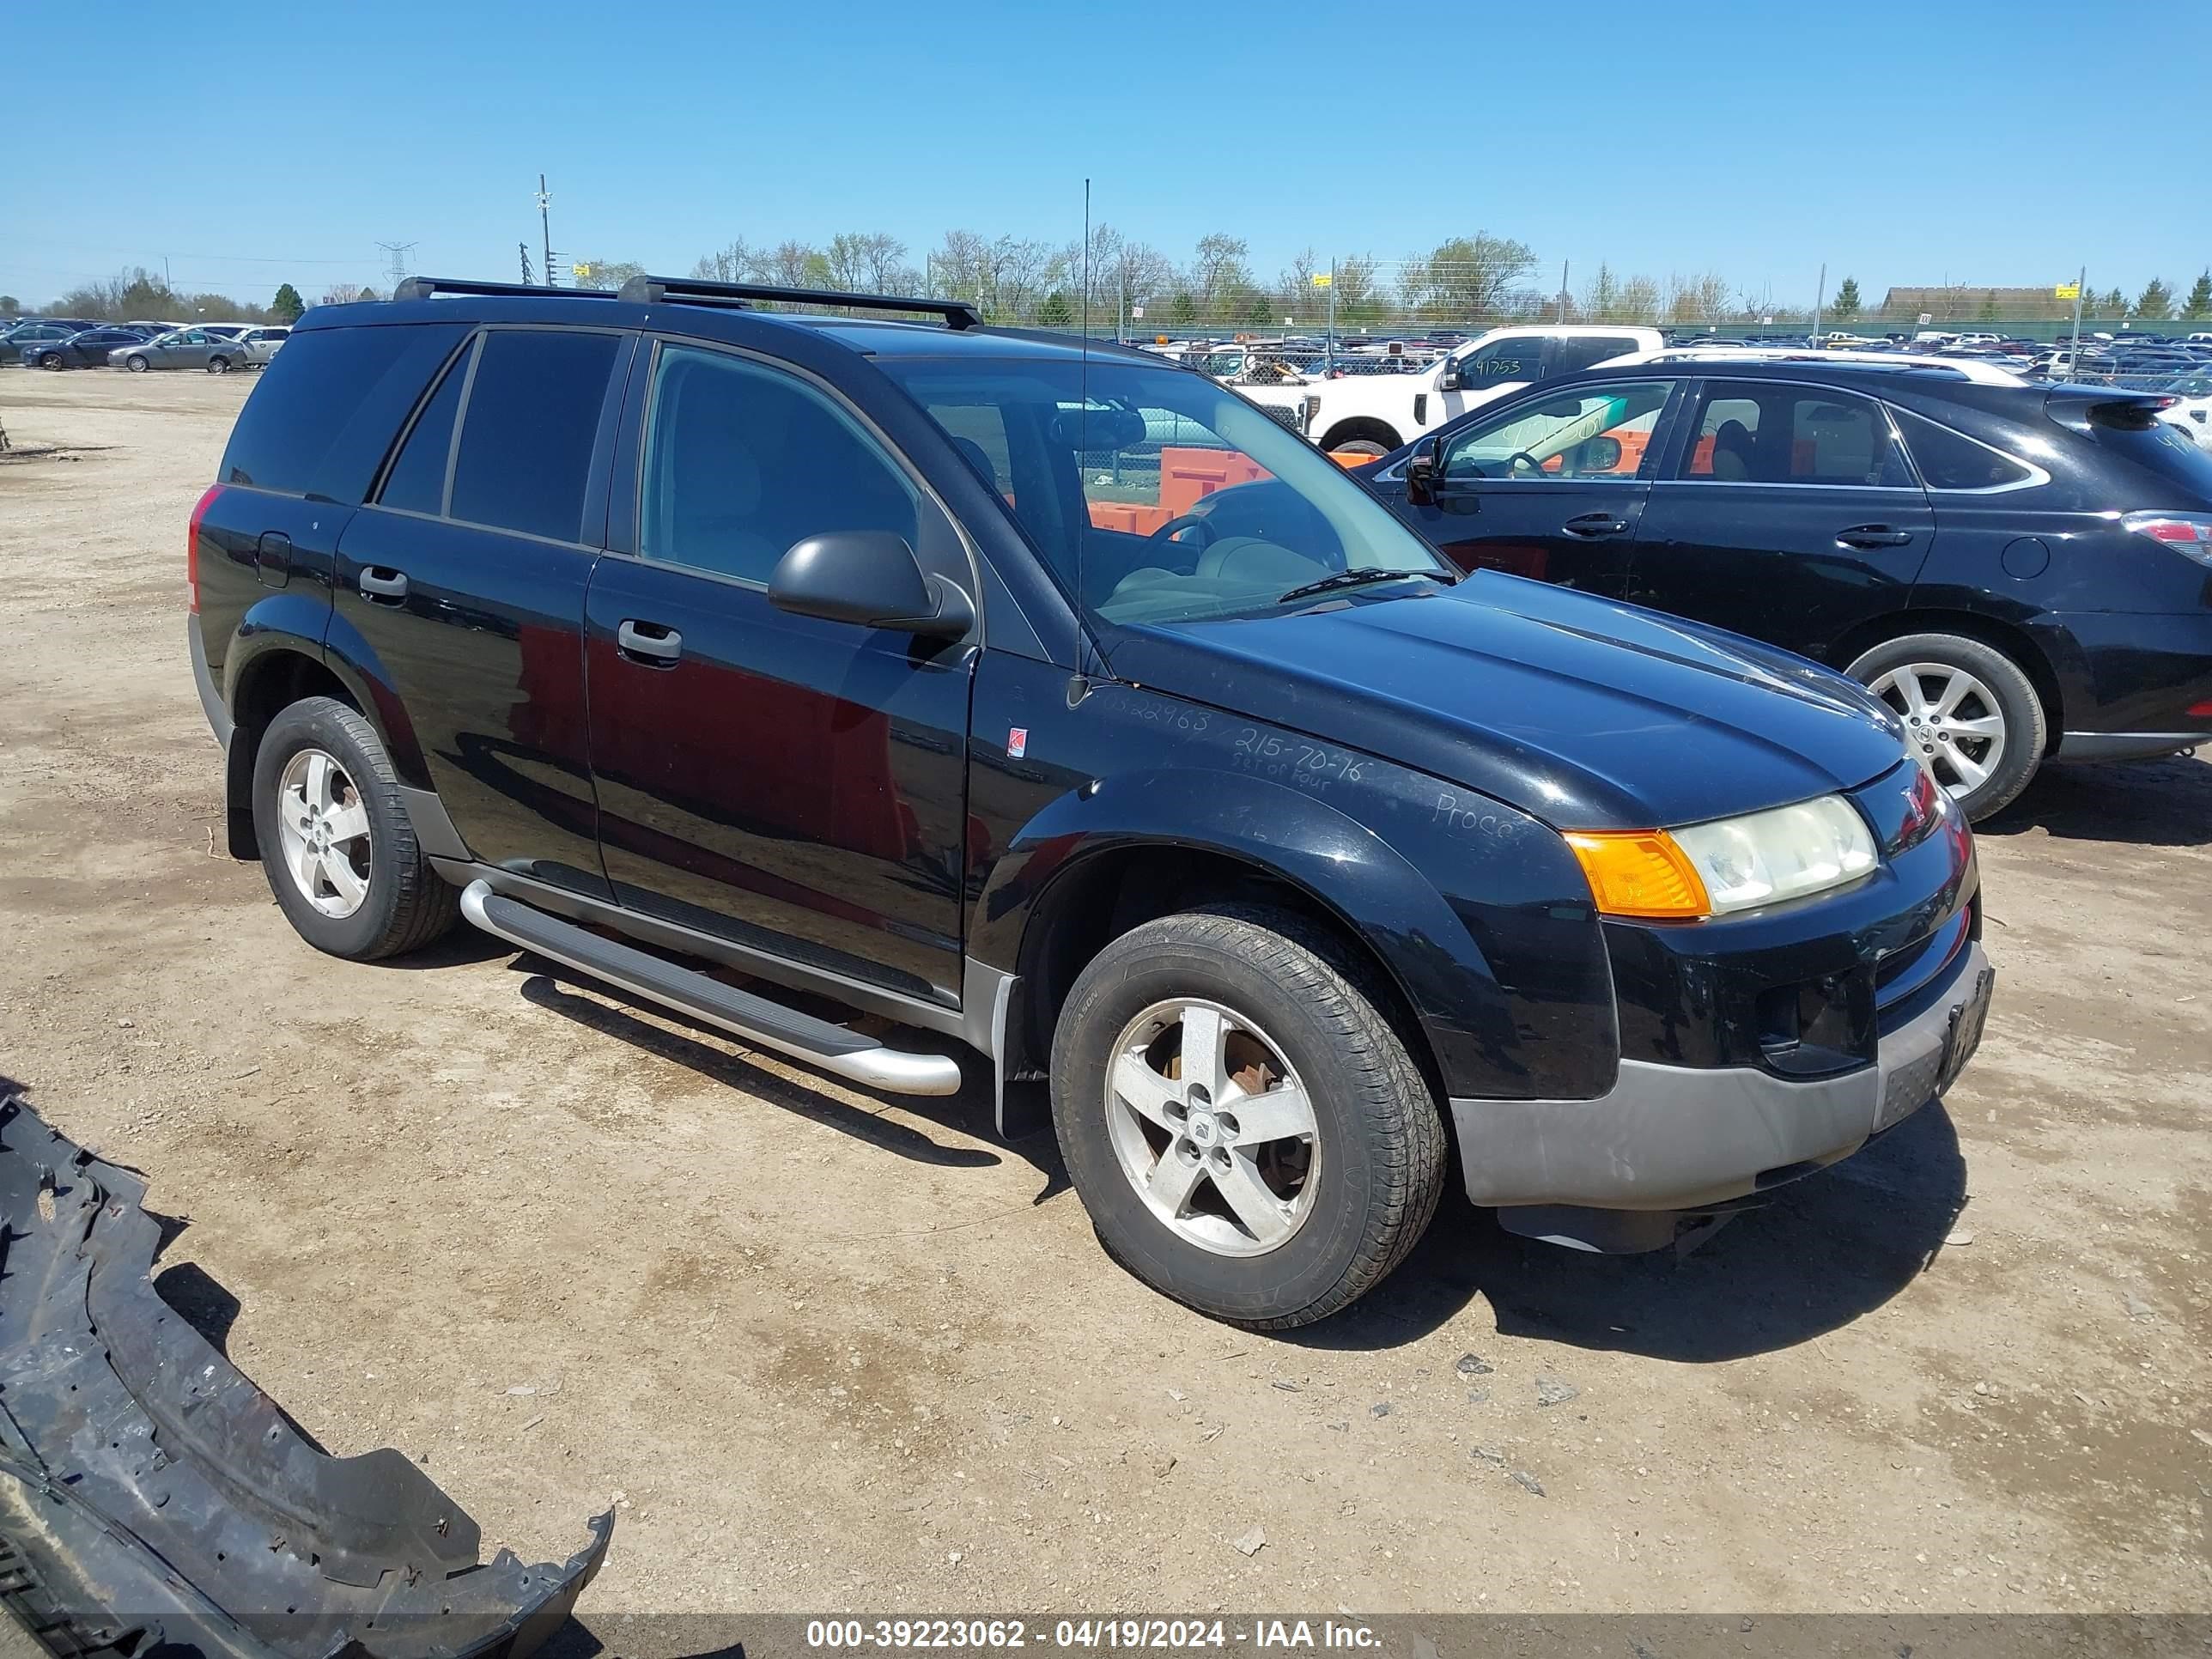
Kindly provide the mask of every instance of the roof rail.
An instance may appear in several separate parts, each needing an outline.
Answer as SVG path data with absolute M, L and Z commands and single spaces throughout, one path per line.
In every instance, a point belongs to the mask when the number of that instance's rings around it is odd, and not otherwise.
M 396 284 L 392 296 L 394 301 L 411 301 L 427 299 L 441 294 L 542 297 L 549 295 L 616 298 L 613 290 L 552 288 L 514 283 L 412 276 Z
M 949 328 L 957 331 L 981 326 L 982 319 L 973 303 L 963 301 L 869 294 L 653 276 L 632 276 L 620 290 L 619 298 L 635 303 L 651 304 L 669 301 L 742 307 L 751 301 L 814 305 L 861 310 L 928 313 L 942 317 Z

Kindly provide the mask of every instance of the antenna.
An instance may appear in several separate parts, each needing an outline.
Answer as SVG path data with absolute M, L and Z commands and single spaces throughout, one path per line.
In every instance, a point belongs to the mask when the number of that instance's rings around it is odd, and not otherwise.
M 1078 482 L 1084 505 L 1084 514 L 1079 528 L 1076 578 L 1077 602 L 1077 674 L 1070 688 L 1071 707 L 1087 690 L 1087 623 L 1085 614 L 1085 553 L 1091 530 L 1088 496 L 1083 476 L 1087 465 L 1089 309 L 1090 306 L 1091 245 L 1091 179 L 1084 180 L 1084 230 L 1082 325 L 1079 349 Z

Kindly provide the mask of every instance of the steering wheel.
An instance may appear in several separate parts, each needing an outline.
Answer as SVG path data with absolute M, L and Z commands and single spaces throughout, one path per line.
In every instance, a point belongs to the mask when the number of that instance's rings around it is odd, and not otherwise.
M 1516 451 L 1507 457 L 1509 470 L 1524 465 L 1529 471 L 1542 471 L 1542 465 L 1526 451 Z
M 1194 528 L 1201 529 L 1206 532 L 1203 538 L 1189 544 L 1200 549 L 1211 544 L 1218 537 L 1218 532 L 1205 514 L 1194 512 L 1188 512 L 1171 519 L 1155 530 L 1147 539 L 1152 542 L 1171 541 L 1180 531 Z

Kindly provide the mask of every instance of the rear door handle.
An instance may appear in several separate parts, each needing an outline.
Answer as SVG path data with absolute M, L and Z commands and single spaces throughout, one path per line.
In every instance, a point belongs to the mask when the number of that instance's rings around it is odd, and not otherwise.
M 1601 513 L 1593 513 L 1570 520 L 1562 527 L 1565 533 L 1581 538 L 1594 538 L 1620 535 L 1628 532 L 1630 526 L 1626 520 Z
M 619 623 L 617 633 L 618 647 L 623 654 L 651 666 L 672 666 L 680 658 L 683 641 L 679 632 L 654 623 L 625 619 Z
M 1839 544 L 1862 549 L 1901 547 L 1910 544 L 1914 538 L 1913 533 L 1882 525 L 1869 525 L 1849 528 L 1838 532 L 1835 538 Z
M 371 599 L 395 601 L 404 599 L 409 592 L 409 581 L 405 574 L 392 568 L 363 567 L 357 576 L 358 587 L 363 595 Z

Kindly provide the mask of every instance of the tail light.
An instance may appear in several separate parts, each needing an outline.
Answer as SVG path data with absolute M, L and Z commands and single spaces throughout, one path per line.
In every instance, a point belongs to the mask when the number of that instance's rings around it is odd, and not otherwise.
M 2145 535 L 2205 566 L 2212 567 L 2212 518 L 2201 518 L 2159 514 L 2138 513 L 2124 515 L 2123 521 L 2126 528 Z
M 196 615 L 200 608 L 199 576 L 199 549 L 202 522 L 210 505 L 221 492 L 221 485 L 216 484 L 209 487 L 199 499 L 191 514 L 188 529 L 187 566 L 186 570 L 190 611 Z

